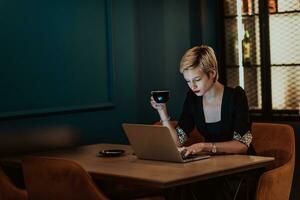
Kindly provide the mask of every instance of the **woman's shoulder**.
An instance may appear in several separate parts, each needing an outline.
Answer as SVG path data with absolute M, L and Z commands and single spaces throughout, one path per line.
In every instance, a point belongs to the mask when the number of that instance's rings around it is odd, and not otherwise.
M 226 86 L 225 89 L 229 94 L 239 97 L 240 96 L 244 96 L 245 94 L 245 92 L 243 88 L 239 86 L 234 87 L 230 87 Z
M 238 86 L 237 86 L 233 88 L 232 87 L 228 87 L 229 92 L 227 93 L 231 93 L 228 96 L 228 101 L 229 101 L 232 108 L 240 108 L 238 107 L 245 108 L 243 107 L 248 106 L 248 101 L 247 96 L 245 91 L 242 87 Z

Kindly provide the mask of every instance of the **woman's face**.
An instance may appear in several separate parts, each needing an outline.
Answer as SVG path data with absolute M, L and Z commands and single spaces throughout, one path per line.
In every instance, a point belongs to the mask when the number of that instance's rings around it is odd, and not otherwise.
M 209 76 L 205 73 L 198 67 L 197 67 L 193 69 L 188 69 L 183 72 L 183 76 L 191 90 L 198 96 L 202 96 L 210 89 L 214 82 L 214 78 L 216 75 L 215 71 L 210 72 L 210 76 Z

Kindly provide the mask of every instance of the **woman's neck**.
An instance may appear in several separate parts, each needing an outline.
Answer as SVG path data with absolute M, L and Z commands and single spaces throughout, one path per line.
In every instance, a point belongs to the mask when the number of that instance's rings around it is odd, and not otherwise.
M 217 80 L 203 96 L 203 99 L 208 102 L 214 101 L 219 98 L 218 97 L 222 96 L 224 88 L 224 87 L 221 83 L 220 84 Z

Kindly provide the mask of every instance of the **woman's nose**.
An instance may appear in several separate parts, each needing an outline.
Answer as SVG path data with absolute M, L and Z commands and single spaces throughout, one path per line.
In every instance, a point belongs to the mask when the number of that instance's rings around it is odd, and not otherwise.
M 193 81 L 191 83 L 192 89 L 196 89 L 197 87 L 196 83 Z

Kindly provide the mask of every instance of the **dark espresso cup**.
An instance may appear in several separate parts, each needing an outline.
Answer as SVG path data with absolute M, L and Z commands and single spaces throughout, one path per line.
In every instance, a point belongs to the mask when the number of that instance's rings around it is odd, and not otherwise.
M 165 90 L 163 91 L 151 91 L 151 94 L 156 103 L 165 103 L 169 100 L 170 96 L 170 92 L 169 90 Z

